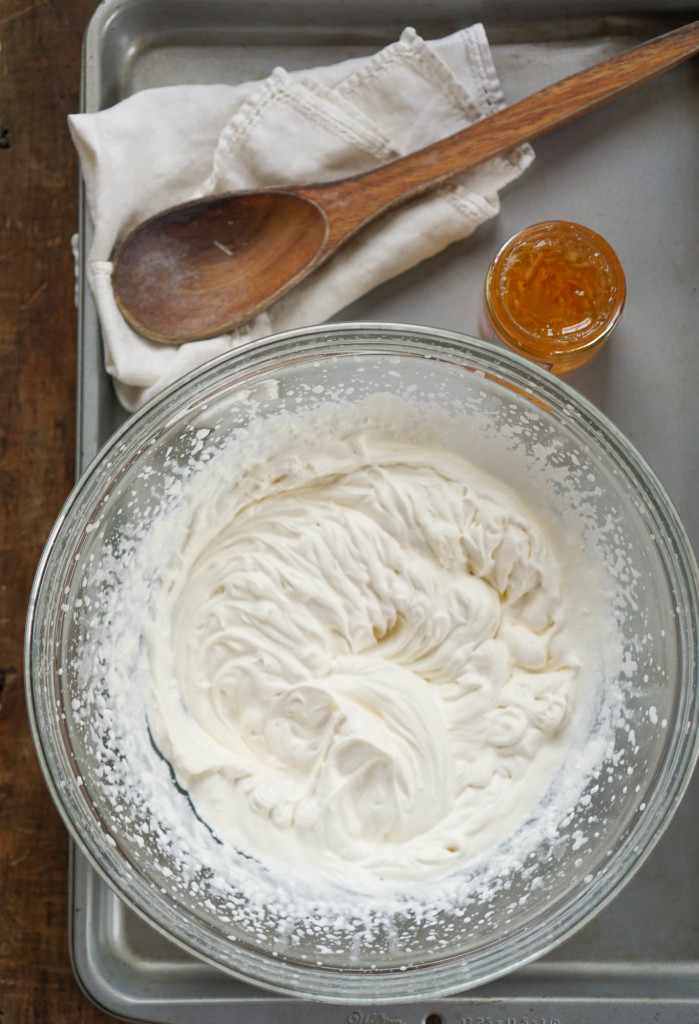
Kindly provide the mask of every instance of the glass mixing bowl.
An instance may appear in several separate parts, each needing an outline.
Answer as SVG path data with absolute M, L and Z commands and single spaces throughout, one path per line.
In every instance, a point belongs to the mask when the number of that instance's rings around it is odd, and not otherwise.
M 328 1001 L 401 1001 L 459 992 L 510 971 L 553 948 L 596 914 L 633 875 L 666 828 L 686 787 L 697 753 L 697 566 L 683 527 L 657 478 L 616 428 L 572 389 L 516 356 L 453 333 L 399 325 L 346 324 L 296 331 L 240 349 L 178 382 L 131 419 L 108 443 L 72 491 L 48 541 L 31 594 L 26 641 L 27 697 L 36 748 L 51 794 L 77 844 L 116 893 L 160 932 L 205 961 L 248 981 L 291 995 Z M 250 430 L 263 433 L 283 415 L 334 403 L 358 404 L 380 392 L 432 428 L 439 444 L 506 476 L 511 485 L 531 495 L 569 530 L 577 530 L 588 552 L 614 583 L 612 607 L 624 650 L 619 672 L 600 679 L 584 737 L 572 743 L 548 792 L 510 839 L 448 876 L 386 897 L 320 887 L 223 846 L 201 821 L 152 743 L 146 720 L 147 660 L 139 616 L 145 621 L 163 566 L 146 552 L 150 522 L 183 508 L 189 479 L 201 479 L 217 450 L 244 452 Z M 578 774 L 578 790 L 563 809 L 554 796 Z M 608 747 L 590 753 L 605 734 Z

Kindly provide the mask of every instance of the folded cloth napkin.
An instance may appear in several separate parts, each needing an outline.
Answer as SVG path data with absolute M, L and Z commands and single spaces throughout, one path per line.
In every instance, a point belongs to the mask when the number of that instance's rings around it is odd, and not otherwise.
M 491 161 L 383 217 L 345 245 L 327 264 L 264 312 L 228 335 L 173 347 L 150 342 L 134 332 L 120 314 L 112 292 L 110 256 L 117 240 L 143 219 L 171 205 L 216 192 L 332 179 L 365 171 L 438 140 L 505 106 L 483 26 L 476 25 L 427 44 L 410 27 L 392 44 L 372 56 L 290 74 L 278 67 L 267 80 L 239 85 L 185 85 L 144 90 L 102 112 L 70 116 L 69 127 L 79 156 L 94 233 L 85 265 L 101 323 L 106 368 L 113 377 L 120 402 L 133 411 L 175 379 L 208 360 L 241 344 L 276 332 L 321 323 L 366 292 L 462 238 L 499 211 L 498 190 L 521 174 L 534 158 L 529 145 Z

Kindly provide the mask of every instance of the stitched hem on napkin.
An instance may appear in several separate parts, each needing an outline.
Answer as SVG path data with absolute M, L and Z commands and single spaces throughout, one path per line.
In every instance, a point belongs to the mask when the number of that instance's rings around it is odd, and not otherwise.
M 132 411 L 189 370 L 243 343 L 281 331 L 323 322 L 373 288 L 470 234 L 476 227 L 499 212 L 499 190 L 520 175 L 534 158 L 529 145 L 490 161 L 375 221 L 342 247 L 331 260 L 274 305 L 240 329 L 217 338 L 170 347 L 147 341 L 126 325 L 113 296 L 109 255 L 118 237 L 160 202 L 162 207 L 214 192 L 330 179 L 363 172 L 444 137 L 504 106 L 504 98 L 483 28 L 477 24 L 438 41 L 425 42 L 409 27 L 396 41 L 374 55 L 316 69 L 290 73 L 279 67 L 264 82 L 242 86 L 176 86 L 147 91 L 100 113 L 71 117 L 71 130 L 80 156 L 91 216 L 99 226 L 87 263 L 87 276 L 97 304 L 103 336 L 106 365 L 123 405 Z M 196 188 L 181 143 L 190 133 L 198 167 L 204 165 L 210 138 L 210 172 Z M 128 103 L 138 107 L 139 125 L 128 119 Z M 114 184 L 120 181 L 131 191 L 114 198 Z M 197 104 L 204 113 L 197 124 Z

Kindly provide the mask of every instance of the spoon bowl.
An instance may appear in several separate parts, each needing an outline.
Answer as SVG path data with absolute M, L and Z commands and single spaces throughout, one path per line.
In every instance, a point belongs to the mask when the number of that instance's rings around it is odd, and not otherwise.
M 567 123 L 681 63 L 699 50 L 699 24 L 699 20 L 627 51 L 550 86 L 438 142 L 367 173 L 327 183 L 216 195 L 165 210 L 139 225 L 118 247 L 113 258 L 113 294 L 125 318 L 140 335 L 159 342 L 177 344 L 224 334 L 266 308 L 329 258 L 340 245 L 380 215 L 469 169 Z
M 230 323 L 230 308 L 233 303 L 242 321 L 249 319 L 311 269 L 328 235 L 328 219 L 321 207 L 309 198 L 289 191 L 267 191 L 218 196 L 203 203 L 196 201 L 177 207 L 166 218 L 158 213 L 133 234 L 127 258 L 119 261 L 117 278 L 120 294 L 130 297 L 121 312 L 136 331 L 153 338 L 153 323 L 159 323 L 157 340 L 192 340 L 221 333 Z M 192 300 L 192 295 L 206 295 L 204 307 Z M 265 280 L 265 299 L 260 299 L 258 281 Z

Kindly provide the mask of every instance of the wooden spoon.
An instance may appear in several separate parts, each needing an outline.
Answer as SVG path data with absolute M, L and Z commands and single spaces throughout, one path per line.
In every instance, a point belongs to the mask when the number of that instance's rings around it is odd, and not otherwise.
M 686 60 L 699 50 L 699 25 L 699 20 L 616 56 L 550 86 L 441 141 L 370 172 L 332 182 L 216 195 L 170 208 L 145 221 L 126 237 L 114 255 L 113 283 L 116 300 L 127 321 L 139 334 L 156 341 L 175 344 L 221 335 L 259 313 L 321 265 L 343 243 L 379 215 L 462 172 L 573 120 Z

